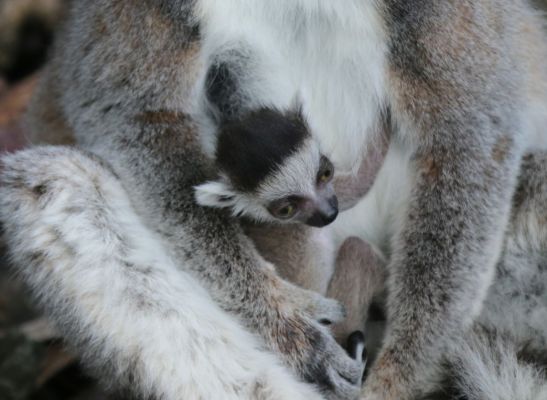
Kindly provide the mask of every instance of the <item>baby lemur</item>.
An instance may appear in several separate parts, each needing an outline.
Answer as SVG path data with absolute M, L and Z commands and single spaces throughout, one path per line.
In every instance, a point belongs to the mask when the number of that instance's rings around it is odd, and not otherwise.
M 236 120 L 221 124 L 218 135 L 215 156 L 219 179 L 196 187 L 196 199 L 199 204 L 212 207 L 229 208 L 234 216 L 247 217 L 259 222 L 288 223 L 301 223 L 315 227 L 322 227 L 328 225 L 335 220 L 338 214 L 338 200 L 333 188 L 334 167 L 330 160 L 321 153 L 318 142 L 313 138 L 300 111 L 289 111 L 285 113 L 273 109 L 263 108 L 240 117 Z
M 321 152 L 319 143 L 312 135 L 301 110 L 293 108 L 284 112 L 270 108 L 261 108 L 221 124 L 216 142 L 215 161 L 218 172 L 218 179 L 196 186 L 196 201 L 204 206 L 228 209 L 231 214 L 242 219 L 244 230 L 251 238 L 264 258 L 274 264 L 281 276 L 300 286 L 339 300 L 346 305 L 348 316 L 333 327 L 338 340 L 344 342 L 354 330 L 363 330 L 367 314 L 366 309 L 372 297 L 377 294 L 383 274 L 375 262 L 373 252 L 355 238 L 351 240 L 351 244 L 342 245 L 338 264 L 335 259 L 336 252 L 331 231 L 326 226 L 333 222 L 338 214 L 338 197 L 335 192 L 336 182 L 334 167 L 330 160 Z M 343 206 L 352 200 L 362 196 L 362 188 L 346 181 L 340 199 Z

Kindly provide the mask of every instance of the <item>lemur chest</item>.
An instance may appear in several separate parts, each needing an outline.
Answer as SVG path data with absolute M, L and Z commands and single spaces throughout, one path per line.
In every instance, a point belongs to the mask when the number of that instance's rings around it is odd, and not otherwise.
M 387 36 L 384 21 L 374 2 L 359 0 L 331 1 L 283 0 L 275 3 L 263 1 L 243 2 L 236 0 L 201 0 L 203 9 L 205 48 L 208 55 L 225 53 L 227 62 L 232 62 L 239 47 L 242 57 L 237 56 L 236 69 L 243 78 L 238 84 L 244 86 L 245 101 L 258 105 L 269 104 L 282 108 L 287 107 L 298 97 L 314 134 L 319 138 L 323 151 L 330 156 L 339 169 L 355 166 L 363 155 L 373 133 L 377 131 L 377 125 L 386 94 L 385 83 Z
M 339 29 L 321 40 L 320 36 L 307 48 L 301 48 L 302 63 L 293 65 L 294 75 L 300 77 L 298 90 L 302 97 L 304 110 L 307 114 L 312 132 L 319 138 L 323 151 L 328 154 L 339 169 L 347 169 L 357 166 L 359 161 L 367 152 L 367 148 L 377 137 L 376 133 L 380 130 L 381 112 L 385 103 L 385 43 L 381 32 L 365 29 L 355 32 Z
M 310 25 L 310 29 L 286 46 L 286 67 L 290 78 L 294 79 L 313 133 L 319 138 L 323 151 L 330 156 L 339 169 L 346 169 L 356 166 L 377 130 L 386 94 L 385 85 L 386 58 L 387 46 L 382 22 L 374 12 L 367 12 L 357 21 L 348 21 L 346 26 L 339 21 Z

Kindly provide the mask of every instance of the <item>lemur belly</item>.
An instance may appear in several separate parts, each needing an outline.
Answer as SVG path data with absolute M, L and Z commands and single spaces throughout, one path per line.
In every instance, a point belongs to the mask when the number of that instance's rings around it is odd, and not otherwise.
M 391 251 L 391 239 L 401 226 L 411 188 L 412 176 L 410 176 L 409 158 L 408 153 L 403 152 L 398 143 L 392 141 L 385 158 L 372 187 L 366 195 L 356 206 L 341 214 L 334 223 L 332 228 L 336 244 L 340 245 L 346 237 L 357 236 L 364 240 L 373 246 L 381 256 L 387 259 Z

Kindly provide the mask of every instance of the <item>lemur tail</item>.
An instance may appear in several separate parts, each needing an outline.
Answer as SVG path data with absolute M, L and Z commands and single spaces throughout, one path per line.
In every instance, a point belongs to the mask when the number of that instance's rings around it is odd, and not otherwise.
M 529 345 L 520 343 L 510 336 L 500 332 L 487 329 L 481 326 L 476 326 L 467 336 L 457 343 L 447 356 L 448 361 L 444 364 L 443 373 L 443 378 L 440 384 L 441 389 L 421 400 L 547 400 L 547 350 L 533 348 Z

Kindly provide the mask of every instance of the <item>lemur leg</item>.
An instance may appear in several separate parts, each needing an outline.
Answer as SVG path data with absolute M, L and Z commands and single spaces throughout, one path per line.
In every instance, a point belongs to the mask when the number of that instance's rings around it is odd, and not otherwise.
M 525 156 L 521 166 L 519 181 L 513 200 L 510 223 L 506 232 L 503 251 L 497 266 L 496 277 L 489 291 L 481 313 L 472 328 L 450 346 L 444 358 L 440 391 L 430 395 L 427 400 L 449 399 L 490 400 L 515 399 L 541 400 L 547 398 L 547 271 L 547 196 L 547 152 L 535 152 Z
M 65 339 L 82 355 L 85 362 L 111 388 L 131 390 L 138 398 L 159 398 L 168 400 L 191 399 L 275 400 L 314 399 L 320 397 L 311 387 L 300 383 L 271 355 L 263 351 L 261 343 L 217 305 L 197 281 L 173 262 L 158 235 L 146 228 L 134 211 L 130 201 L 120 182 L 105 165 L 77 150 L 47 147 L 23 151 L 3 158 L 0 192 L 0 213 L 11 255 L 19 272 L 62 332 Z
M 247 221 L 244 225 L 245 232 L 251 237 L 259 252 L 266 260 L 274 264 L 279 274 L 285 279 L 303 288 L 314 291 L 323 295 L 327 293 L 328 284 L 334 271 L 335 255 L 334 245 L 329 227 L 318 229 L 299 224 L 284 225 L 260 224 Z
M 395 211 L 394 220 L 399 222 L 388 267 L 388 329 L 382 350 L 365 385 L 363 400 L 406 400 L 412 398 L 433 375 L 447 346 L 467 329 L 478 314 L 494 275 L 496 262 L 500 253 L 523 149 L 523 139 L 526 134 L 524 94 L 519 80 L 509 78 L 516 68 L 512 43 L 499 40 L 500 35 L 491 36 L 490 18 L 510 18 L 505 10 L 495 10 L 474 2 L 431 3 L 432 12 L 424 12 L 418 7 L 408 14 L 407 1 L 389 1 L 388 11 L 396 27 L 391 43 L 388 82 L 394 126 L 399 129 L 392 140 L 392 145 L 399 146 L 409 158 L 408 170 L 413 174 L 406 208 Z M 460 57 L 460 46 L 464 42 L 473 58 Z M 494 62 L 477 60 L 491 60 L 493 54 L 503 54 Z M 465 32 L 474 32 L 472 41 L 467 38 Z M 442 21 L 433 19 L 432 15 L 442 15 Z M 456 37 L 439 32 L 457 32 Z M 482 12 L 489 17 L 479 18 Z
M 385 274 L 384 264 L 371 247 L 360 239 L 353 237 L 345 240 L 340 249 L 336 261 L 336 267 L 328 288 L 327 297 L 336 299 L 344 305 L 346 310 L 346 318 L 333 326 L 333 332 L 337 340 L 342 343 L 355 331 L 365 331 L 365 325 L 371 303 L 376 296 L 380 295 L 384 288 Z

